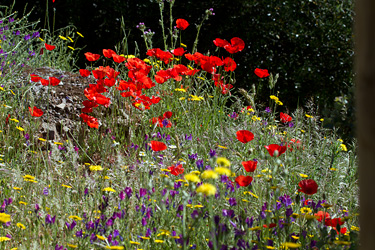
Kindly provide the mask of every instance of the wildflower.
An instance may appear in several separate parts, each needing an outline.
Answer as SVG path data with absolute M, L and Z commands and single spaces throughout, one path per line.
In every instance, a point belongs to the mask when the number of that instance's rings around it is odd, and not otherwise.
M 33 108 L 33 110 L 30 106 L 29 109 L 31 116 L 38 117 L 42 116 L 43 115 L 43 111 L 34 106 Z
M 243 167 L 245 168 L 246 172 L 254 172 L 256 169 L 257 165 L 257 161 L 245 161 L 247 162 L 242 162 Z
M 24 130 L 22 127 L 18 126 L 16 126 L 16 130 L 17 129 L 21 131 L 25 131 Z
M 311 209 L 307 207 L 304 207 L 300 209 L 300 212 L 303 214 L 309 214 L 313 211 Z
M 347 151 L 347 148 L 345 144 L 340 144 L 341 150 L 343 151 Z
M 281 122 L 285 123 L 290 122 L 292 121 L 292 117 L 285 113 L 281 112 L 280 113 L 280 118 Z
M 109 249 L 121 250 L 125 248 L 122 246 L 107 246 L 104 248 Z
M 97 238 L 104 241 L 105 240 L 107 240 L 107 238 L 100 235 L 96 235 Z
M 317 211 L 319 212 L 314 214 L 319 222 L 323 221 L 321 220 L 325 221 L 326 219 L 330 219 L 330 214 L 327 212 L 321 211 Z
M 214 157 L 216 155 L 216 151 L 212 149 L 211 148 L 209 154 L 210 158 Z
M 72 219 L 80 221 L 82 220 L 82 218 L 78 216 L 72 215 L 67 218 Z
M 72 188 L 72 187 L 68 185 L 62 184 L 61 186 L 69 189 Z
M 223 167 L 216 167 L 214 171 L 219 174 L 222 175 L 230 176 L 231 174 L 231 170 L 227 168 Z
M 176 176 L 180 174 L 183 174 L 184 170 L 184 169 L 180 163 L 179 165 L 168 167 L 168 169 L 172 175 Z
M 163 243 L 165 241 L 161 240 L 156 240 L 153 242 L 158 243 Z
M 100 171 L 104 169 L 100 166 L 98 165 L 97 165 L 91 165 L 89 169 L 91 170 L 89 171 Z
M 285 152 L 287 148 L 286 146 L 281 146 L 277 144 L 271 144 L 267 146 L 265 146 L 265 147 L 269 153 L 271 157 L 276 156 L 278 157 L 279 156 L 284 153 L 285 153 Z
M 184 175 L 184 177 L 187 181 L 192 182 L 200 182 L 200 180 L 198 176 L 194 174 L 191 173 L 189 174 Z
M 78 245 L 68 244 L 67 245 L 68 247 L 73 248 L 78 248 Z
M 186 92 L 186 90 L 182 88 L 176 88 L 175 91 L 184 92 Z
M 11 216 L 7 214 L 3 213 L 0 213 L 0 222 L 2 223 L 6 223 L 10 221 L 11 220 Z
M 189 25 L 189 23 L 184 19 L 177 19 L 176 22 L 176 27 L 181 30 L 185 30 Z
M 307 179 L 300 181 L 299 184 L 298 184 L 301 189 L 298 189 L 298 191 L 302 192 L 308 195 L 311 195 L 316 193 L 318 188 L 318 186 L 316 182 L 314 180 L 310 179 Z
M 23 230 L 27 228 L 21 223 L 18 223 L 15 225 Z
M 152 141 L 151 140 L 150 145 L 153 151 L 162 151 L 168 148 L 167 147 L 163 142 L 156 141 Z
M 107 187 L 103 189 L 103 191 L 112 192 L 117 192 L 115 190 L 110 187 Z
M 308 118 L 313 118 L 313 116 L 306 114 L 304 115 Z
M 35 177 L 30 175 L 26 175 L 24 176 L 23 177 L 24 181 L 28 181 L 35 180 Z
M 129 241 L 130 244 L 135 245 L 140 245 L 140 243 L 138 242 L 133 241 Z
M 217 190 L 215 186 L 211 184 L 207 183 L 205 183 L 201 185 L 196 189 L 197 193 L 202 193 L 208 196 L 213 195 L 215 195 Z
M 0 237 L 0 242 L 6 241 L 10 241 L 11 239 L 7 237 Z
M 50 51 L 56 48 L 56 46 L 47 44 L 46 42 L 45 44 L 45 48 Z
M 80 32 L 76 32 L 77 34 L 83 38 L 84 37 Z
M 200 96 L 190 95 L 192 97 L 191 100 L 194 101 L 199 101 L 204 100 L 204 98 Z
M 303 174 L 298 174 L 303 178 L 307 178 L 308 176 L 309 175 Z
M 201 175 L 202 178 L 205 179 L 217 179 L 219 177 L 217 173 L 215 171 L 211 170 L 205 170 Z
M 247 176 L 239 175 L 240 176 L 236 177 L 235 181 L 238 185 L 246 187 L 246 186 L 250 185 L 251 181 L 252 183 L 253 178 L 251 176 Z
M 285 248 L 290 248 L 292 249 L 301 247 L 301 244 L 297 243 L 290 242 L 286 242 L 281 245 Z
M 254 72 L 257 76 L 261 78 L 268 77 L 269 75 L 268 70 L 266 69 L 262 69 L 256 68 L 254 71 Z
M 97 61 L 100 57 L 100 55 L 98 54 L 94 54 L 90 52 L 87 52 L 84 54 L 87 60 L 90 61 Z
M 254 134 L 247 130 L 240 130 L 236 132 L 237 137 L 236 138 L 241 142 L 245 144 L 250 141 L 254 139 Z
M 218 157 L 216 161 L 217 165 L 224 167 L 229 167 L 230 165 L 230 161 L 224 157 Z

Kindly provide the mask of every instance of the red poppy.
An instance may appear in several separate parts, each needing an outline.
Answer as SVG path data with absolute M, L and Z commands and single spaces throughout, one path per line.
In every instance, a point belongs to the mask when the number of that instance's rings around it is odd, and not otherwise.
M 236 53 L 243 50 L 245 46 L 245 44 L 243 40 L 237 37 L 235 37 L 231 39 L 231 43 L 224 46 L 224 49 L 231 53 L 231 54 Z
M 183 54 L 187 51 L 183 49 L 185 48 L 180 47 L 175 49 L 171 52 L 176 56 L 183 56 Z
M 236 69 L 237 65 L 236 63 L 232 58 L 228 57 L 223 61 L 224 63 L 224 70 L 228 72 L 229 71 L 234 71 Z
M 247 172 L 254 172 L 256 169 L 257 165 L 257 161 L 245 161 L 247 162 L 242 162 L 242 164 Z
M 30 74 L 31 80 L 33 82 L 39 82 L 42 78 L 35 74 Z
M 251 181 L 252 183 L 253 178 L 251 176 L 247 176 L 239 175 L 240 176 L 236 177 L 235 182 L 241 186 L 247 187 L 246 186 L 250 185 Z
M 269 153 L 272 157 L 274 156 L 275 152 L 279 152 L 277 154 L 277 156 L 279 156 L 284 153 L 285 153 L 285 152 L 287 148 L 286 146 L 281 146 L 277 144 L 271 144 L 267 146 L 265 146 L 265 147 Z
M 275 223 L 270 223 L 269 225 L 265 224 L 262 226 L 265 228 L 272 228 L 276 227 L 277 224 Z
M 292 121 L 292 117 L 285 113 L 281 112 L 280 113 L 280 118 L 281 122 L 286 123 Z
M 116 52 L 110 49 L 103 49 L 103 55 L 108 58 L 111 58 L 113 54 L 116 54 Z
M 122 56 L 115 54 L 112 55 L 114 61 L 117 63 L 121 63 L 126 60 L 126 58 Z
M 82 104 L 86 107 L 84 108 L 83 109 L 82 107 L 81 112 L 88 113 L 89 113 L 93 112 L 93 108 L 96 107 L 100 106 L 96 103 L 96 102 L 88 100 L 84 100 Z
M 46 42 L 45 44 L 45 48 L 50 51 L 56 48 L 56 46 L 47 44 Z
M 266 69 L 262 69 L 256 68 L 254 72 L 258 77 L 263 78 L 269 76 L 268 70 Z
M 83 122 L 87 123 L 89 127 L 94 128 L 98 128 L 99 124 L 97 118 L 90 116 L 86 114 L 82 113 L 80 116 L 83 120 Z
M 41 78 L 40 81 L 43 86 L 48 86 L 49 84 L 49 80 L 48 80 Z
M 254 134 L 247 130 L 240 130 L 236 132 L 237 137 L 236 137 L 240 142 L 245 143 L 246 143 L 254 139 Z
M 314 214 L 317 218 L 317 219 L 320 223 L 323 219 L 325 221 L 326 219 L 330 219 L 330 214 L 327 212 L 322 211 L 317 211 L 319 212 Z
M 87 60 L 90 61 L 97 61 L 100 57 L 100 55 L 98 54 L 94 54 L 90 52 L 87 52 L 84 54 Z
M 221 47 L 223 48 L 227 45 L 229 45 L 229 42 L 223 39 L 217 38 L 213 41 L 214 43 L 217 47 Z
M 176 27 L 181 30 L 185 30 L 189 25 L 189 23 L 184 19 L 177 19 L 176 22 Z
M 163 142 L 155 141 L 151 141 L 151 147 L 153 151 L 162 151 L 167 149 L 167 147 Z
M 102 79 L 106 76 L 106 72 L 102 70 L 93 70 L 92 72 L 96 80 L 97 79 Z
M 165 118 L 170 119 L 173 114 L 171 111 L 168 111 L 164 113 L 163 116 Z
M 57 86 L 60 82 L 61 81 L 57 78 L 53 77 L 49 77 L 49 83 L 53 86 Z
M 43 115 L 43 111 L 40 109 L 39 109 L 34 106 L 33 108 L 33 110 L 30 106 L 29 109 L 31 116 L 38 117 L 39 117 Z
M 340 224 L 340 226 L 344 224 L 344 221 L 341 221 L 341 218 L 336 218 L 332 219 L 329 218 L 325 219 L 325 224 L 326 226 L 330 226 L 336 228 L 338 224 L 339 226 Z
M 298 189 L 298 191 L 302 192 L 308 195 L 312 195 L 316 193 L 317 193 L 318 186 L 316 182 L 314 180 L 310 179 L 305 179 L 301 181 L 300 180 L 299 184 L 298 184 L 301 189 Z
M 88 77 L 90 75 L 90 71 L 86 69 L 80 69 L 79 72 L 82 77 Z
M 182 174 L 184 173 L 184 169 L 180 163 L 179 165 L 175 166 L 168 167 L 169 171 L 170 169 L 171 171 L 170 173 L 175 176 L 180 175 L 178 174 Z

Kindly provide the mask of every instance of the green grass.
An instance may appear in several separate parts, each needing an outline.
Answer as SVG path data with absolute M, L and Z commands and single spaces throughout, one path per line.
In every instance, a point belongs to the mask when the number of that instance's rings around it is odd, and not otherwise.
M 48 95 L 38 99 L 34 91 L 35 86 L 41 86 L 41 82 L 32 82 L 30 76 L 24 81 L 19 81 L 23 71 L 23 64 L 34 68 L 47 66 L 56 69 L 74 71 L 74 58 L 79 55 L 79 49 L 73 50 L 76 39 L 84 39 L 72 27 L 52 32 L 40 31 L 39 36 L 26 41 L 23 37 L 34 32 L 35 27 L 22 17 L 9 22 L 13 15 L 3 9 L 0 26 L 6 37 L 0 44 L 6 54 L 14 48 L 7 40 L 19 45 L 15 54 L 1 55 L 0 98 L 0 195 L 3 205 L 0 209 L 0 249 L 108 249 L 285 249 L 289 248 L 310 249 L 315 246 L 319 249 L 357 249 L 359 244 L 358 212 L 357 159 L 355 142 L 341 142 L 335 132 L 323 128 L 324 119 L 316 116 L 313 103 L 290 113 L 293 124 L 281 122 L 280 113 L 287 110 L 277 98 L 269 99 L 270 112 L 257 103 L 264 100 L 254 100 L 255 92 L 244 94 L 247 99 L 236 94 L 236 87 L 224 94 L 208 72 L 183 56 L 164 62 L 141 51 L 134 57 L 147 60 L 139 63 L 144 69 L 130 67 L 131 59 L 118 63 L 101 55 L 100 60 L 88 63 L 87 69 L 91 71 L 110 66 L 119 73 L 113 87 L 104 86 L 108 92 L 101 93 L 112 102 L 106 108 L 95 93 L 85 96 L 99 104 L 88 115 L 98 120 L 98 128 L 89 127 L 79 116 L 74 119 L 75 125 L 67 131 L 60 131 L 61 140 L 52 140 L 40 133 L 43 122 L 50 123 L 54 121 L 50 110 L 55 86 L 42 86 Z M 140 93 L 131 93 L 139 98 L 121 96 L 118 88 L 121 80 L 145 84 L 146 75 L 156 86 L 142 90 L 142 95 L 160 97 L 160 101 L 146 109 L 147 103 L 139 103 Z M 161 69 L 172 69 L 177 63 L 201 70 L 193 75 L 182 75 L 180 79 L 175 75 L 162 84 L 156 83 L 155 74 Z M 347 231 L 338 235 L 335 229 L 314 217 L 319 211 L 329 212 L 331 219 L 340 218 L 343 224 L 336 227 L 337 231 L 345 227 Z M 298 191 L 300 180 L 313 179 L 318 185 L 317 193 L 310 195 Z M 284 153 L 277 157 L 269 154 L 265 147 L 270 144 L 289 145 Z M 234 82 L 234 73 L 217 65 L 215 73 L 220 73 L 226 84 Z M 183 31 L 175 30 L 177 36 L 170 38 L 164 37 L 165 46 L 171 49 L 183 38 Z M 242 129 L 254 133 L 254 139 L 247 143 L 240 142 L 235 134 Z M 216 175 L 205 169 L 214 169 L 227 159 L 231 164 L 223 166 L 231 172 L 228 177 L 217 170 Z M 234 180 L 240 175 L 253 177 L 251 185 L 239 187 Z M 241 162 L 257 159 L 257 169 L 253 172 L 246 172 Z M 153 151 L 150 146 L 152 140 L 162 142 L 168 147 L 162 151 Z M 30 116 L 29 107 L 40 107 L 44 113 L 41 117 Z M 175 177 L 168 168 L 177 165 L 182 165 L 184 172 Z M 83 83 L 98 84 L 92 73 L 88 78 L 80 78 Z M 45 43 L 56 45 L 55 50 L 40 52 Z M 237 57 L 221 48 L 220 53 L 225 57 Z M 200 184 L 212 184 L 201 194 Z M 135 72 L 143 76 L 136 81 L 132 77 Z M 150 37 L 145 35 L 145 43 L 151 47 Z M 195 182 L 191 176 L 183 177 L 192 172 L 199 181 Z M 170 110 L 173 116 L 167 118 L 162 116 Z M 271 94 L 276 81 L 270 80 Z M 80 102 L 74 104 L 79 109 L 84 107 Z M 52 75 L 38 75 L 46 80 Z M 268 84 L 264 78 L 257 84 Z M 246 102 L 254 102 L 251 110 Z M 12 34 L 19 30 L 21 35 Z

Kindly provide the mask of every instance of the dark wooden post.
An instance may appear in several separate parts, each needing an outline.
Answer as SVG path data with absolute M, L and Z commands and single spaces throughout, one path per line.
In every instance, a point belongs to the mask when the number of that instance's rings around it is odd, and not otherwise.
M 375 160 L 375 66 L 375 0 L 356 0 L 355 9 L 356 13 L 355 22 L 355 60 L 356 82 L 356 97 L 357 119 L 357 135 L 359 146 L 359 175 L 360 197 L 360 238 L 362 250 L 371 250 L 375 249 Z

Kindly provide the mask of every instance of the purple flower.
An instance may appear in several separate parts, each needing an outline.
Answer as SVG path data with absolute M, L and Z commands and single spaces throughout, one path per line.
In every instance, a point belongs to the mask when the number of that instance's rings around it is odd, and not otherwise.
M 35 204 L 35 212 L 37 213 L 40 209 L 40 208 L 39 204 Z
M 25 136 L 24 136 L 26 140 L 29 140 L 30 136 L 29 138 L 29 134 L 26 133 Z
M 140 197 L 144 197 L 147 193 L 147 189 L 143 188 L 140 188 L 139 193 Z
M 56 243 L 55 250 L 65 250 L 67 249 L 63 247 L 63 246 L 64 245 L 60 246 L 57 244 Z
M 31 38 L 29 34 L 25 36 L 24 39 L 25 40 L 27 41 L 28 40 Z
M 186 133 L 185 138 L 185 140 L 187 140 L 191 141 L 192 139 L 192 135 L 191 133 L 189 137 Z
M 222 211 L 222 215 L 226 217 L 230 217 L 230 218 L 234 217 L 235 213 L 234 210 L 230 210 L 224 209 Z
M 192 219 L 197 219 L 199 216 L 199 214 L 197 210 L 194 210 L 191 214 Z
M 50 214 L 47 214 L 45 219 L 45 223 L 48 224 L 54 224 L 55 222 L 56 216 L 52 217 L 51 216 Z
M 9 23 L 12 23 L 14 20 L 14 18 L 12 17 L 9 18 Z
M 145 226 L 147 225 L 147 221 L 145 217 L 143 217 L 142 220 L 142 225 Z
M 132 188 L 130 187 L 126 187 L 124 191 L 126 194 L 129 199 L 132 195 Z
M 216 155 L 216 151 L 212 149 L 210 149 L 209 155 L 211 158 L 215 156 Z
M 196 161 L 197 168 L 200 170 L 202 167 L 203 169 L 204 162 L 203 164 L 203 159 L 199 159 L 201 160 Z
M 291 128 L 295 125 L 294 124 L 293 122 L 289 122 L 288 126 Z
M 238 117 L 238 114 L 235 112 L 234 112 L 229 116 L 234 119 Z
M 68 230 L 72 230 L 76 225 L 77 224 L 75 220 L 74 219 L 70 225 L 68 222 L 65 222 L 65 226 L 66 225 Z
M 43 190 L 43 195 L 44 195 L 48 196 L 49 194 L 48 186 L 47 188 L 46 186 Z
M 197 158 L 197 153 L 193 154 L 190 154 L 192 155 L 188 154 L 188 158 L 192 160 L 198 159 Z
M 229 202 L 230 206 L 236 206 L 237 204 L 236 199 L 234 197 L 230 197 L 232 198 L 229 198 Z
M 265 112 L 270 113 L 271 111 L 270 107 L 266 107 Z

